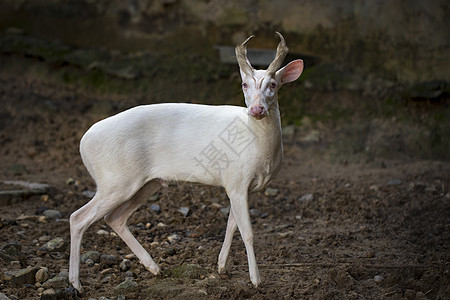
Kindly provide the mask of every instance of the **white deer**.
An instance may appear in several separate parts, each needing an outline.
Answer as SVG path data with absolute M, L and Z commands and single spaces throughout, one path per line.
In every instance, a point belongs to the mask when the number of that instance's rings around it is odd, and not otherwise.
M 253 247 L 253 235 L 248 206 L 249 195 L 261 190 L 280 169 L 282 161 L 282 148 L 280 115 L 277 97 L 279 88 L 284 84 L 296 80 L 303 71 L 303 60 L 295 60 L 280 69 L 288 50 L 282 35 L 277 32 L 281 40 L 277 48 L 276 57 L 266 70 L 254 70 L 247 58 L 246 44 L 252 36 L 235 48 L 242 79 L 242 87 L 247 107 L 229 106 L 214 106 L 176 103 L 139 106 L 97 122 L 85 134 L 80 143 L 80 151 L 84 164 L 96 183 L 97 191 L 93 199 L 70 216 L 71 241 L 69 279 L 74 288 L 82 292 L 79 276 L 81 239 L 84 233 L 91 224 L 103 217 L 105 221 L 123 240 L 146 268 L 155 275 L 159 273 L 159 267 L 148 253 L 129 231 L 127 220 L 134 211 L 169 181 L 184 181 L 224 187 L 231 204 L 224 242 L 218 258 L 218 273 L 224 272 L 234 232 L 238 227 L 247 251 L 250 278 L 255 288 L 261 282 Z

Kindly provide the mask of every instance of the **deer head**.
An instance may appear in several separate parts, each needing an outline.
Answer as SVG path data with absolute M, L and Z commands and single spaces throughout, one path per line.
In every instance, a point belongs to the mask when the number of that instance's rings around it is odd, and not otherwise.
M 281 69 L 280 68 L 288 52 L 288 48 L 282 35 L 276 31 L 281 40 L 277 48 L 277 52 L 275 58 L 266 70 L 256 70 L 252 67 L 250 62 L 247 57 L 247 44 L 253 35 L 246 39 L 242 44 L 237 46 L 235 50 L 242 80 L 242 87 L 248 112 L 251 116 L 258 120 L 262 119 L 275 109 L 278 111 L 277 99 L 278 95 L 278 91 L 284 83 L 295 81 L 301 74 L 303 70 L 303 60 L 294 60 Z

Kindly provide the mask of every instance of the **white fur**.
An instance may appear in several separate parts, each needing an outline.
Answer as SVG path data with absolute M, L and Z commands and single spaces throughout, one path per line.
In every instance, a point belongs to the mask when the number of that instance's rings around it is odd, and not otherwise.
M 295 80 L 302 73 L 303 63 L 299 60 L 291 63 L 291 67 L 280 69 L 273 78 L 268 78 L 264 70 L 255 70 L 253 78 L 243 75 L 242 79 L 247 85 L 244 92 L 247 107 L 198 105 L 192 104 L 161 104 L 138 106 L 96 123 L 84 135 L 80 144 L 80 151 L 84 163 L 97 185 L 97 192 L 93 199 L 70 216 L 71 244 L 69 278 L 74 287 L 81 292 L 82 288 L 79 279 L 80 249 L 83 233 L 94 222 L 102 217 L 124 241 L 147 268 L 154 274 L 159 274 L 159 268 L 148 253 L 132 235 L 126 224 L 127 219 L 136 209 L 161 187 L 161 181 L 187 181 L 224 187 L 230 199 L 231 207 L 224 243 L 220 252 L 218 262 L 219 273 L 224 271 L 234 231 L 239 227 L 247 252 L 251 282 L 256 286 L 261 283 L 253 248 L 253 234 L 248 209 L 248 194 L 261 190 L 280 169 L 282 160 L 281 125 L 276 93 L 283 83 Z M 257 120 L 248 113 L 251 105 L 263 105 L 267 113 Z M 275 81 L 278 86 L 272 90 L 268 82 Z M 289 81 L 282 80 L 289 77 Z

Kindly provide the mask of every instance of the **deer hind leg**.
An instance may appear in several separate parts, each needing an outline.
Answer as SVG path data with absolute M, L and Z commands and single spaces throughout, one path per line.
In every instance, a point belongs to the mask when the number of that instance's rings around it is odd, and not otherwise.
M 218 270 L 219 274 L 224 272 L 226 268 L 226 264 L 230 249 L 233 237 L 234 234 L 237 228 L 237 226 L 232 210 L 230 209 L 225 238 L 220 252 L 218 260 Z
M 153 194 L 161 188 L 161 184 L 155 181 L 151 181 L 142 187 L 131 199 L 117 207 L 111 212 L 104 217 L 105 221 L 122 239 L 139 259 L 142 264 L 151 272 L 156 275 L 159 274 L 159 268 L 150 255 L 136 239 L 131 233 L 127 225 L 127 221 L 131 214 L 135 211 Z
M 69 282 L 80 292 L 82 292 L 82 287 L 79 278 L 80 256 L 81 241 L 84 233 L 92 224 L 113 210 L 124 201 L 128 198 L 121 193 L 104 193 L 99 189 L 94 197 L 86 204 L 70 215 L 70 228 L 71 240 L 70 251 L 69 274 Z

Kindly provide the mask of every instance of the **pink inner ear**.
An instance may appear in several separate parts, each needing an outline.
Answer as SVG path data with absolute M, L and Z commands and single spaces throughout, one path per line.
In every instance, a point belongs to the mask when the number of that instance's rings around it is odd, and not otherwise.
M 285 67 L 283 71 L 285 71 L 284 72 L 281 79 L 281 83 L 286 83 L 294 81 L 299 78 L 303 70 L 303 60 L 295 60 L 286 65 Z

